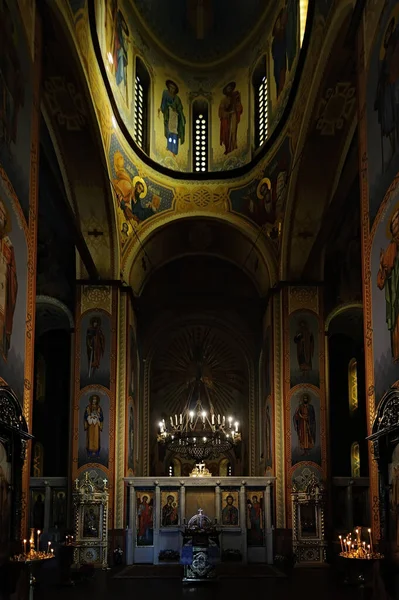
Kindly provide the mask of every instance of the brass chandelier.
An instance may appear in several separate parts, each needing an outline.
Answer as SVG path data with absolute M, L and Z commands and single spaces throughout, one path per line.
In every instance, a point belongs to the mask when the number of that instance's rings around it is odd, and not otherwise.
M 187 403 L 180 414 L 170 415 L 168 419 L 163 419 L 159 422 L 158 443 L 163 444 L 172 453 L 189 460 L 204 461 L 211 458 L 215 458 L 228 452 L 241 442 L 241 433 L 239 429 L 239 423 L 231 416 L 226 417 L 215 412 L 208 389 L 201 372 L 201 364 L 198 364 L 197 376 L 190 384 Z M 202 398 L 207 403 L 203 404 Z

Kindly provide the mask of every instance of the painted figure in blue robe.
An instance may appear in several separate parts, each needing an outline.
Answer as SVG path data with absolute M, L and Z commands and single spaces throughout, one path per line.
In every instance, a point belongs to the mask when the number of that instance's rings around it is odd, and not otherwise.
M 130 203 L 124 199 L 121 199 L 120 206 L 127 220 L 139 223 L 145 220 L 154 214 L 158 210 L 160 203 L 160 198 L 157 196 L 153 196 L 152 200 L 143 205 L 142 200 L 147 196 L 147 187 L 144 181 L 141 177 L 133 177 L 133 190 L 131 195 Z
M 113 58 L 115 67 L 115 79 L 118 86 L 120 86 L 122 82 L 126 91 L 127 87 L 127 76 L 128 54 L 129 32 L 127 24 L 121 11 L 118 10 L 116 18 L 115 36 L 114 43 L 114 54 Z
M 392 18 L 387 27 L 384 37 L 383 44 L 385 51 L 380 67 L 374 110 L 378 111 L 378 119 L 381 129 L 381 136 L 389 139 L 392 155 L 395 153 L 399 136 L 399 47 L 399 26 L 395 22 L 395 18 Z
M 298 35 L 299 31 L 298 14 L 298 10 L 299 0 L 287 0 L 286 11 L 287 14 L 286 19 L 286 35 L 287 51 L 288 69 L 291 71 L 295 58 L 297 54 L 298 46 Z
M 158 111 L 158 116 L 162 111 L 164 123 L 164 132 L 167 142 L 167 149 L 175 156 L 178 154 L 179 144 L 183 144 L 185 140 L 185 127 L 186 121 L 181 100 L 178 94 L 179 90 L 177 84 L 170 80 L 165 80 L 166 88 L 163 92 L 162 96 L 161 105 Z

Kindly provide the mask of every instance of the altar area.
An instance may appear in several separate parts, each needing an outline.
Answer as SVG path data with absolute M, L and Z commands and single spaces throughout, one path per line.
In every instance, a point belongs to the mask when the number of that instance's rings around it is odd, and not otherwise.
M 250 563 L 262 563 L 273 564 L 273 536 L 272 505 L 274 477 L 230 477 L 125 477 L 127 500 L 128 525 L 126 529 L 126 564 L 150 564 L 179 563 L 183 539 L 181 532 L 192 516 L 200 509 L 220 528 L 220 556 L 222 561 L 235 561 L 243 564 Z

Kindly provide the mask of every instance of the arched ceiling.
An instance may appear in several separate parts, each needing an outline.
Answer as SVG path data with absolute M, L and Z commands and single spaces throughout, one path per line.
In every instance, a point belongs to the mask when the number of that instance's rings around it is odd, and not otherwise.
M 156 270 L 171 261 L 184 256 L 193 255 L 212 256 L 221 258 L 232 263 L 242 270 L 252 281 L 260 297 L 264 297 L 272 285 L 276 283 L 277 272 L 276 261 L 271 246 L 265 238 L 255 231 L 252 237 L 224 220 L 208 219 L 197 216 L 193 218 L 180 218 L 156 229 L 150 234 L 136 243 L 125 265 L 122 278 L 132 287 L 134 294 L 140 297 L 147 282 Z
M 276 3 L 271 0 L 247 0 L 243 2 L 227 0 L 174 0 L 173 4 L 162 0 L 131 0 L 137 16 L 142 25 L 161 49 L 177 61 L 203 64 L 221 61 L 231 57 L 244 47 L 264 25 L 268 14 L 274 9 Z

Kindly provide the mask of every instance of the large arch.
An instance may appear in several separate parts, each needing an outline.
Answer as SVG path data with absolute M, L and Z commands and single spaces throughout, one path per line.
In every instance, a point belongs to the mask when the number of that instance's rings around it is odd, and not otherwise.
M 87 270 L 87 262 L 97 269 L 99 276 L 106 279 L 115 279 L 119 273 L 119 247 L 115 216 L 115 211 L 99 125 L 85 74 L 75 46 L 68 30 L 64 19 L 55 3 L 47 3 L 43 7 L 42 14 L 44 46 L 43 51 L 43 92 L 41 109 L 57 157 L 58 165 L 53 166 L 56 172 L 59 168 L 68 201 L 77 221 L 79 231 L 90 254 L 84 268 L 82 261 L 78 260 L 77 277 L 94 276 Z
M 264 297 L 272 286 L 277 283 L 277 256 L 268 239 L 254 226 L 244 224 L 238 217 L 203 213 L 192 215 L 174 215 L 161 224 L 154 223 L 154 227 L 138 237 L 122 270 L 123 279 L 131 286 L 135 295 L 140 295 L 148 279 L 154 271 L 175 258 L 191 254 L 199 254 L 219 257 L 233 263 L 243 270 L 254 283 L 260 296 Z
M 302 274 L 322 220 L 326 208 L 334 192 L 340 172 L 343 167 L 342 154 L 346 152 L 352 139 L 356 120 L 356 50 L 353 43 L 349 43 L 344 34 L 349 30 L 354 4 L 353 0 L 343 0 L 339 5 L 328 28 L 318 63 L 309 82 L 311 91 L 306 90 L 307 102 L 299 134 L 294 162 L 295 168 L 290 179 L 286 214 L 283 231 L 281 266 L 281 278 L 288 280 L 297 280 Z

